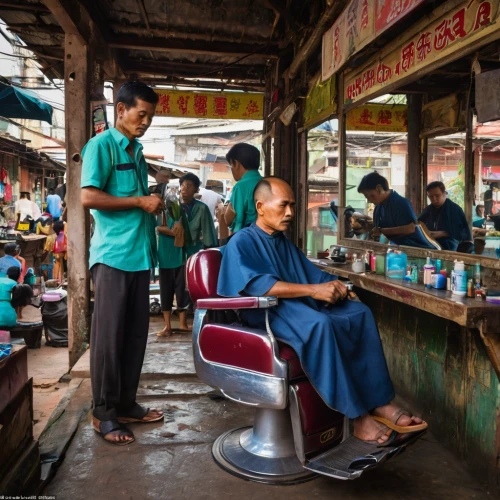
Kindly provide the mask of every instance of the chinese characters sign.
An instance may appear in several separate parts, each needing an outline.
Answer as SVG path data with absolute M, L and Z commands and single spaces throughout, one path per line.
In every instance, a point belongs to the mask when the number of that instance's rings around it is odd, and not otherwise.
M 223 119 L 238 119 L 259 120 L 263 119 L 263 94 L 256 94 L 233 92 L 205 92 L 201 93 L 190 91 L 158 90 L 155 91 L 159 96 L 159 101 L 156 108 L 156 116 L 164 116 L 198 118 Z
M 351 0 L 330 29 L 323 35 L 322 58 L 322 80 L 324 81 L 333 75 L 339 68 L 345 64 L 349 57 L 373 39 L 374 29 L 374 2 L 371 0 Z
M 372 61 L 360 70 L 346 74 L 344 93 L 344 103 L 350 104 L 387 90 L 389 86 L 393 89 L 399 80 L 423 70 L 442 58 L 455 53 L 459 56 L 461 50 L 471 43 L 478 41 L 497 31 L 500 39 L 499 22 L 499 0 L 484 1 L 480 0 L 469 0 L 446 12 L 446 3 L 431 14 L 432 21 L 418 30 L 412 30 L 413 35 L 403 43 L 391 44 L 381 51 L 377 59 Z
M 368 104 L 354 109 L 350 111 L 346 114 L 346 124 L 347 130 L 390 132 L 407 132 L 407 105 L 394 105 Z
M 360 50 L 393 24 L 401 19 L 425 0 L 351 0 L 330 29 L 323 37 L 322 56 L 322 81 L 326 80 L 343 66 L 351 56 Z
M 376 0 L 376 8 L 375 31 L 379 34 L 401 19 L 419 5 L 423 3 L 424 0 Z

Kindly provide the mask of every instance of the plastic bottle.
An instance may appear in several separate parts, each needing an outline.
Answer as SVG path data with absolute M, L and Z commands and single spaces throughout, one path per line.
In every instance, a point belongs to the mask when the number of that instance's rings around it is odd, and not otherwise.
M 477 262 L 474 267 L 474 280 L 476 285 L 480 285 L 481 281 L 481 266 L 479 262 Z
M 396 279 L 404 279 L 406 274 L 407 262 L 407 258 L 406 254 L 400 251 L 388 251 L 386 258 L 385 274 L 387 278 Z
M 10 332 L 6 331 L 0 330 L 0 360 L 10 355 L 12 348 Z
M 418 283 L 418 266 L 416 265 L 412 265 L 411 274 L 411 281 L 414 283 Z
M 461 296 L 465 296 L 467 293 L 467 272 L 463 261 L 459 261 L 455 260 L 455 264 L 454 268 L 452 272 L 451 283 L 451 290 L 454 295 Z
M 426 263 L 423 268 L 424 270 L 424 284 L 425 286 L 430 288 L 431 287 L 432 279 L 432 275 L 435 271 L 435 267 L 431 264 L 430 257 L 427 257 L 426 262 Z

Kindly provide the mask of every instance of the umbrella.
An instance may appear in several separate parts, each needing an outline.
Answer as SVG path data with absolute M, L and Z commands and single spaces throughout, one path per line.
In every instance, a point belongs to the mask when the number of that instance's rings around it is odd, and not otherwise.
M 52 106 L 44 102 L 27 92 L 11 85 L 0 82 L 0 116 L 8 118 L 30 119 L 35 120 L 45 121 L 52 125 Z

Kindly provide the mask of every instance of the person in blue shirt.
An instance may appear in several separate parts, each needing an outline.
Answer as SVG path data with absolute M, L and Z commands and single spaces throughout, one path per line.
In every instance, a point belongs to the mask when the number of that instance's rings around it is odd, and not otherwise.
M 50 189 L 49 194 L 47 198 L 47 212 L 50 213 L 54 221 L 58 221 L 61 216 L 62 212 L 62 201 L 59 195 L 55 194 L 54 189 Z
M 468 246 L 472 247 L 473 241 L 472 234 L 464 212 L 461 207 L 452 201 L 447 196 L 447 192 L 444 183 L 439 181 L 435 181 L 428 184 L 426 188 L 427 195 L 431 203 L 423 211 L 417 220 L 426 224 L 427 228 L 431 231 L 431 235 L 440 245 L 442 249 L 456 251 L 460 243 L 463 248 L 466 242 L 471 243 Z
M 358 187 L 358 192 L 363 194 L 366 198 L 368 202 L 376 205 L 373 216 L 373 221 L 375 226 L 372 232 L 374 236 L 384 235 L 392 243 L 398 245 L 405 245 L 426 248 L 435 248 L 423 235 L 421 231 L 417 231 L 417 218 L 409 200 L 401 196 L 395 191 L 389 188 L 389 184 L 386 178 L 382 176 L 377 172 L 373 172 L 364 176 L 361 181 Z
M 22 268 L 21 262 L 15 257 L 20 253 L 20 246 L 15 242 L 9 242 L 4 246 L 4 250 L 5 256 L 0 259 L 0 276 L 3 277 L 7 276 L 7 272 L 9 268 L 14 267 Z
M 150 195 L 148 188 L 148 168 L 138 138 L 143 136 L 151 124 L 159 97 L 153 89 L 139 81 L 128 81 L 119 88 L 116 99 L 117 126 L 99 134 L 89 141 L 82 152 L 81 200 L 84 207 L 91 209 L 95 227 L 90 248 L 90 268 L 95 288 L 95 296 L 90 345 L 90 366 L 93 400 L 93 429 L 106 440 L 114 445 L 127 445 L 135 440 L 133 433 L 124 424 L 133 422 L 146 423 L 163 419 L 163 411 L 142 407 L 135 401 L 147 342 L 149 323 L 149 295 L 150 269 L 156 267 L 156 217 L 164 208 L 164 203 L 157 195 Z

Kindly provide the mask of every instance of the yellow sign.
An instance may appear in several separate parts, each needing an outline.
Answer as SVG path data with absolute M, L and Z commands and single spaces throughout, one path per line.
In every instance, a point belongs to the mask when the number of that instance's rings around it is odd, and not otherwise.
M 371 61 L 360 70 L 346 74 L 344 92 L 344 102 L 348 105 L 395 88 L 399 81 L 416 73 L 420 75 L 425 74 L 425 69 L 447 56 L 455 54 L 458 59 L 461 50 L 473 43 L 489 37 L 491 40 L 500 38 L 499 5 L 500 0 L 468 0 L 461 3 L 451 2 L 454 7 L 450 9 L 450 2 L 447 2 L 436 9 L 421 23 L 411 30 L 404 43 L 392 43 L 381 51 L 376 59 Z
M 159 89 L 155 91 L 159 96 L 159 101 L 156 107 L 156 116 L 162 116 L 219 119 L 235 119 L 258 120 L 263 119 L 263 108 L 264 98 L 263 94 L 234 92 L 201 92 L 187 91 L 161 90 Z
M 346 114 L 346 124 L 347 130 L 369 131 L 388 132 L 399 132 L 403 133 L 407 132 L 407 105 L 395 105 L 367 104 L 351 110 Z
M 307 128 L 317 125 L 331 116 L 336 113 L 337 109 L 336 102 L 336 80 L 334 75 L 325 82 L 317 81 L 308 94 L 305 101 L 304 118 L 304 127 Z

